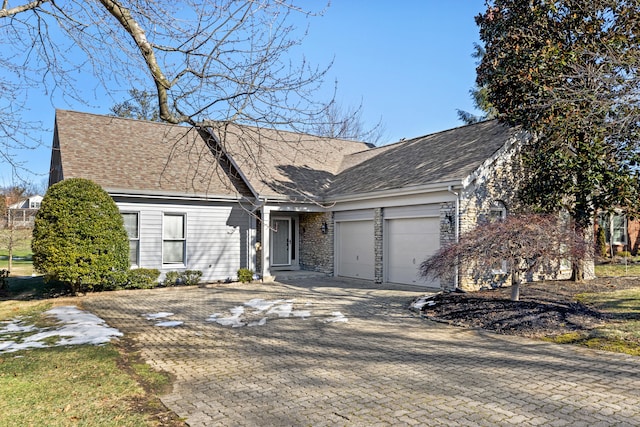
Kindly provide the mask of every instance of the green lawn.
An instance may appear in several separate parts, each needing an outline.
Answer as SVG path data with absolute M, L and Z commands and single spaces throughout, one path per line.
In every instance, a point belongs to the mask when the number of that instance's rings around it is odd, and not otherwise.
M 575 332 L 551 338 L 552 342 L 577 344 L 596 349 L 630 354 L 640 357 L 640 288 L 600 293 L 586 293 L 577 296 L 579 301 L 601 312 L 608 313 L 611 317 L 605 325 L 586 332 Z
M 34 271 L 32 261 L 28 260 L 13 260 L 11 269 L 10 270 L 12 277 L 25 276 L 32 276 Z M 0 259 L 0 269 L 8 269 L 8 259 Z
M 595 266 L 595 272 L 597 277 L 605 277 L 628 276 L 640 276 L 640 264 L 599 264 Z
M 90 426 L 175 426 L 184 425 L 158 401 L 155 395 L 167 386 L 169 379 L 166 375 L 152 371 L 147 364 L 138 362 L 136 354 L 128 352 L 124 347 L 108 344 L 103 346 L 86 345 L 26 350 L 10 353 L 0 353 L 0 425 L 15 426 L 69 426 L 73 425 Z M 33 301 L 8 300 L 0 302 L 0 320 L 7 320 L 20 316 L 39 326 L 51 325 L 51 320 L 41 314 L 51 307 L 55 300 Z M 16 339 L 19 333 L 13 333 L 12 339 Z
M 11 268 L 11 276 L 31 276 L 33 273 L 31 243 L 31 230 L 15 230 L 12 267 Z M 9 230 L 0 230 L 0 269 L 8 269 L 9 266 L 7 246 Z
M 0 418 L 5 425 L 26 426 L 66 426 L 70 425 L 103 426 L 138 426 L 147 425 L 146 414 L 132 410 L 131 403 L 144 397 L 145 392 L 130 375 L 118 368 L 119 353 L 112 345 L 98 346 L 85 345 L 66 348 L 37 349 L 4 355 L 0 355 L 0 384 Z
M 28 230 L 15 230 L 13 254 L 14 257 L 30 257 L 32 253 L 31 248 L 32 232 L 29 228 Z M 8 256 L 8 249 L 7 245 L 9 233 L 9 230 L 0 230 L 0 257 L 4 257 Z

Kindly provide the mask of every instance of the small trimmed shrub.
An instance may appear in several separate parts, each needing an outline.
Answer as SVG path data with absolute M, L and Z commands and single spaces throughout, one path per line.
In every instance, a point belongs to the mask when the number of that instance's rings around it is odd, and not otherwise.
M 156 287 L 158 283 L 158 278 L 160 275 L 160 271 L 157 269 L 137 268 L 139 269 L 133 269 L 129 271 L 127 276 L 128 280 L 126 285 L 123 287 L 126 289 L 150 289 Z
M 129 269 L 129 240 L 118 207 L 108 193 L 97 184 L 89 180 L 78 178 L 72 178 L 52 185 L 47 191 L 35 219 L 32 244 L 34 268 L 49 280 L 59 281 L 71 287 L 73 293 L 114 289 L 126 283 L 126 274 Z
M 631 256 L 631 253 L 628 251 L 618 251 L 616 254 L 616 256 L 620 257 L 627 258 Z
M 182 272 L 180 276 L 183 285 L 196 285 L 199 283 L 202 276 L 202 271 L 196 270 L 187 270 L 183 272 Z
M 196 270 L 186 270 L 182 272 L 176 271 L 170 271 L 166 273 L 163 281 L 163 285 L 168 287 L 170 286 L 193 285 L 197 285 L 200 281 L 202 275 L 202 271 Z
M 165 275 L 164 279 L 162 283 L 163 285 L 168 287 L 170 286 L 174 286 L 178 285 L 178 281 L 180 273 L 177 271 L 170 271 L 165 274 Z
M 248 283 L 252 281 L 253 279 L 254 273 L 253 271 L 246 268 L 242 268 L 237 271 L 238 280 L 243 283 Z

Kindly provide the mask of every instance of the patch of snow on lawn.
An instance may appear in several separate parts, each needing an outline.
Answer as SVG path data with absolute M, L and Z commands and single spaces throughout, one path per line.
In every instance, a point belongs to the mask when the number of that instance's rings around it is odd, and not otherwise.
M 98 345 L 108 343 L 112 338 L 122 336 L 121 332 L 114 328 L 109 327 L 104 320 L 92 314 L 79 309 L 74 306 L 61 306 L 47 311 L 43 314 L 55 317 L 62 324 L 56 327 L 38 328 L 32 325 L 24 325 L 20 320 L 11 323 L 0 330 L 0 335 L 20 333 L 39 332 L 17 340 L 13 337 L 12 341 L 0 341 L 0 352 L 12 352 L 25 349 L 58 346 L 89 344 Z M 45 343 L 43 340 L 54 337 L 58 338 L 52 343 Z
M 0 335 L 8 334 L 13 333 L 22 333 L 31 332 L 37 328 L 33 325 L 27 324 L 22 320 L 18 318 L 11 322 L 0 322 L 6 324 L 4 327 L 0 328 Z

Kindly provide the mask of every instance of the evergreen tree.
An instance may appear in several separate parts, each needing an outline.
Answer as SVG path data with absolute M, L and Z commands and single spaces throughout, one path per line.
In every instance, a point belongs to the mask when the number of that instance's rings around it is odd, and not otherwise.
M 639 198 L 639 172 L 640 74 L 640 41 L 637 36 L 637 29 L 640 24 L 640 3 L 621 0 L 596 0 L 588 2 L 571 0 L 547 1 L 494 0 L 489 2 L 486 12 L 476 18 L 485 47 L 485 53 L 478 68 L 477 84 L 488 88 L 488 100 L 498 113 L 498 118 L 509 125 L 521 127 L 532 135 L 530 143 L 523 147 L 523 156 L 528 178 L 521 193 L 523 200 L 543 211 L 553 211 L 564 207 L 571 215 L 577 229 L 587 230 L 597 210 L 617 206 L 629 211 L 636 211 Z

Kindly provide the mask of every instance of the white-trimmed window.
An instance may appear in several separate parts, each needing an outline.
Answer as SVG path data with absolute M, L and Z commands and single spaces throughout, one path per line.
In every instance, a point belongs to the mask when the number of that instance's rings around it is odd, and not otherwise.
M 627 241 L 627 226 L 626 215 L 619 213 L 615 213 L 609 214 L 605 213 L 598 216 L 598 220 L 599 226 L 605 230 L 606 242 L 607 244 L 620 245 L 626 245 Z
M 163 219 L 163 264 L 186 264 L 186 214 L 165 213 Z
M 125 229 L 127 232 L 129 240 L 129 261 L 131 266 L 134 267 L 139 265 L 139 248 L 140 244 L 139 227 L 139 214 L 136 212 L 123 212 L 122 215 L 124 223 Z
M 507 210 L 504 204 L 500 201 L 496 201 L 492 203 L 489 212 L 489 221 L 491 222 L 504 220 L 507 214 Z

